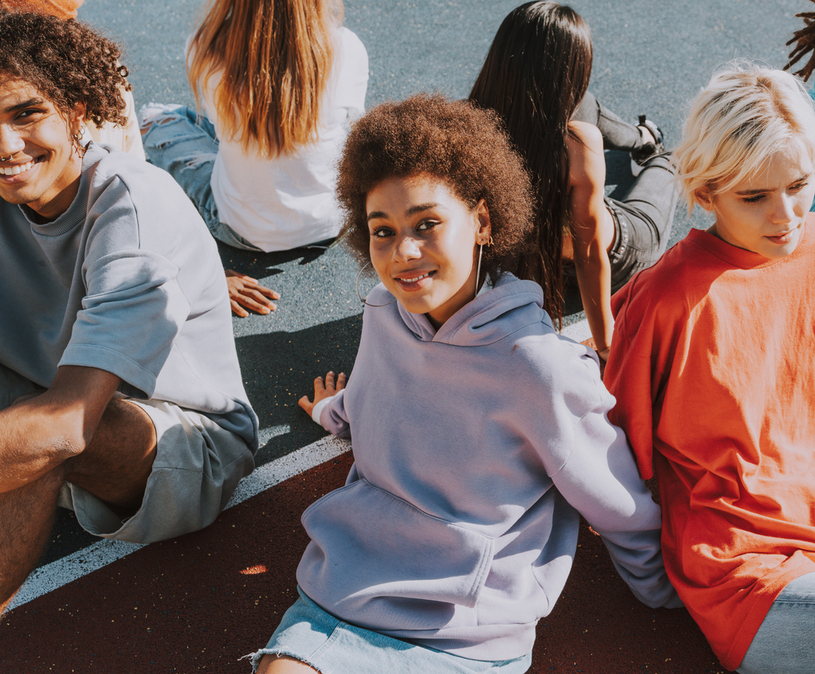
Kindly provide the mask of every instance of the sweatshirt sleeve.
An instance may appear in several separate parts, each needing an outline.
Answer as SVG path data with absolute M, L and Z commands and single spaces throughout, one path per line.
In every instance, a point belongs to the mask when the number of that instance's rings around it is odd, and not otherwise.
M 318 411 L 315 407 L 314 415 L 315 417 L 319 414 L 319 423 L 323 428 L 337 437 L 350 438 L 350 428 L 349 421 L 345 407 L 345 390 L 341 390 L 335 395 L 317 404 L 322 406 Z
M 74 323 L 70 340 L 63 353 L 59 364 L 100 368 L 120 377 L 125 384 L 124 391 L 129 395 L 148 398 L 153 397 L 158 376 L 167 361 L 176 338 L 190 314 L 190 303 L 179 283 L 179 269 L 171 260 L 141 244 L 142 228 L 138 225 L 140 216 L 126 184 L 117 176 L 110 180 L 97 197 L 86 218 L 92 223 L 84 248 L 82 271 L 85 293 Z
M 555 409 L 547 415 L 551 417 L 541 450 L 547 470 L 558 491 L 588 522 L 603 539 L 616 569 L 638 599 L 651 607 L 681 605 L 666 575 L 660 549 L 661 511 L 641 477 L 623 431 L 608 420 L 608 413 L 614 404 L 614 399 L 601 384 L 598 366 L 586 349 L 585 355 L 566 359 L 565 353 L 559 360 L 569 371 L 561 370 L 557 379 L 563 382 L 559 396 L 555 391 L 548 405 L 553 408 L 566 408 L 566 412 Z
M 609 422 L 604 407 L 600 406 L 587 413 L 575 427 L 574 448 L 567 462 L 552 478 L 558 490 L 602 538 L 617 571 L 638 599 L 650 607 L 682 606 L 666 574 L 660 548 L 661 512 L 640 476 L 623 432 Z

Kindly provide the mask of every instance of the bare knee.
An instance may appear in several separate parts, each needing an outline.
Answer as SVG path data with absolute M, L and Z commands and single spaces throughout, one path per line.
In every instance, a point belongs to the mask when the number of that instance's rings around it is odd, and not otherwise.
M 140 122 L 140 133 L 143 138 L 147 134 L 154 124 L 156 124 L 160 126 L 174 121 L 174 117 L 165 115 L 159 113 L 157 115 L 145 118 Z
M 126 400 L 115 398 L 109 404 L 89 445 L 81 455 L 66 461 L 66 479 L 84 488 L 110 504 L 124 508 L 139 507 L 156 452 L 157 440 L 155 428 L 151 419 L 141 407 Z
M 267 654 L 261 659 L 258 667 L 257 674 L 306 674 L 319 671 L 303 662 L 288 656 Z

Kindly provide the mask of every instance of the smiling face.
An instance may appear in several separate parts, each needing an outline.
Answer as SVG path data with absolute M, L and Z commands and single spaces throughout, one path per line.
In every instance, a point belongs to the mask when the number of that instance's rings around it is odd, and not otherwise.
M 793 253 L 800 240 L 803 223 L 815 196 L 815 177 L 813 173 L 813 162 L 806 151 L 792 142 L 788 147 L 771 155 L 760 170 L 754 175 L 728 190 L 711 197 L 704 194 L 696 195 L 701 206 L 715 215 L 716 221 L 709 231 L 719 238 L 732 245 L 758 254 L 770 259 L 781 259 Z
M 80 130 L 84 115 L 84 106 L 80 104 L 68 115 L 64 114 L 32 85 L 23 80 L 4 74 L 0 74 L 0 174 L 0 198 L 10 203 L 26 205 L 45 220 L 53 220 L 67 210 L 78 190 L 82 161 L 73 144 L 72 135 Z
M 474 297 L 476 290 L 476 245 L 489 241 L 490 229 L 488 208 L 483 200 L 472 210 L 440 179 L 424 173 L 406 178 L 388 177 L 369 191 L 366 202 L 371 262 L 383 284 L 409 312 L 425 314 L 436 329 Z

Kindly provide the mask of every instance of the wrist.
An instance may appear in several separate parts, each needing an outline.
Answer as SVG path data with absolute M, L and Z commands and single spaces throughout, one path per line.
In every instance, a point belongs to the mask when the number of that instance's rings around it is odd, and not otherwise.
M 328 396 L 319 401 L 315 403 L 312 409 L 311 415 L 314 422 L 322 426 L 320 420 L 320 416 L 323 409 L 329 404 L 331 400 L 331 396 Z

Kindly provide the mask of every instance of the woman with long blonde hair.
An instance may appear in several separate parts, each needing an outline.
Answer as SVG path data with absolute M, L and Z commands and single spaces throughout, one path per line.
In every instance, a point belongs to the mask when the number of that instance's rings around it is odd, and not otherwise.
M 197 103 L 206 115 L 182 106 L 149 104 L 140 113 L 146 151 L 151 162 L 171 172 L 195 203 L 214 237 L 233 247 L 264 252 L 279 251 L 327 241 L 338 235 L 340 219 L 334 195 L 336 158 L 345 138 L 349 121 L 363 113 L 368 66 L 366 50 L 355 34 L 342 26 L 342 0 L 211 0 L 203 22 L 187 42 L 187 74 Z M 234 313 L 247 316 L 246 308 L 268 314 L 277 295 L 250 278 L 227 271 Z

